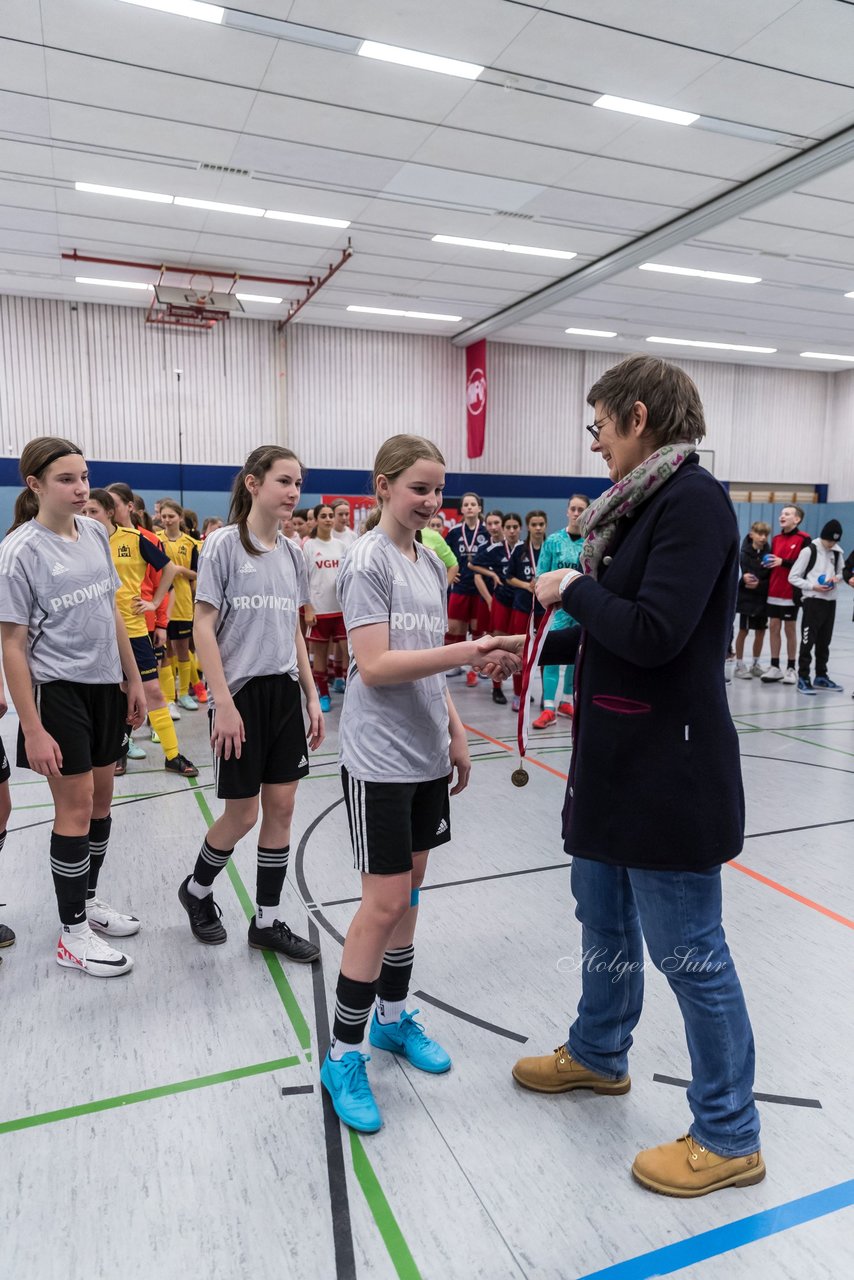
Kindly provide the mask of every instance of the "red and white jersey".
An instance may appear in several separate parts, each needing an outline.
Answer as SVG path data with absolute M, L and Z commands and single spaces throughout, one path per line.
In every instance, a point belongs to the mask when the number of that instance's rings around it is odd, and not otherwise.
M 314 537 L 305 539 L 303 548 L 308 574 L 310 602 L 316 614 L 321 615 L 336 614 L 342 611 L 337 595 L 337 580 L 339 571 L 348 550 L 343 543 L 334 538 L 326 540 Z

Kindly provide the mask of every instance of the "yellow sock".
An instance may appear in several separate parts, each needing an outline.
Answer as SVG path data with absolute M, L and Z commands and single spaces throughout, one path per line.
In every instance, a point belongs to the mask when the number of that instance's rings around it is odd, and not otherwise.
M 176 687 L 177 686 L 179 677 L 179 663 L 177 657 L 172 656 L 169 660 Z
M 193 687 L 200 682 L 200 673 L 195 656 L 191 650 L 190 657 L 190 685 Z
M 175 684 L 174 677 L 171 666 L 168 662 L 164 662 L 158 669 L 158 681 L 163 695 L 167 702 L 171 702 L 175 700 Z
M 178 681 L 179 697 L 189 694 L 191 666 L 189 659 L 188 661 L 178 661 L 179 683 Z
M 177 735 L 168 708 L 164 707 L 159 709 L 149 711 L 149 722 L 159 737 L 166 759 L 170 760 L 179 754 Z

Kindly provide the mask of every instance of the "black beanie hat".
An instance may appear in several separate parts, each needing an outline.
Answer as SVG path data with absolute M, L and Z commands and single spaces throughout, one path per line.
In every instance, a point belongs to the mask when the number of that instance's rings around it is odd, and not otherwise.
M 836 542 L 840 540 L 842 536 L 842 528 L 838 520 L 832 519 L 825 524 L 821 532 L 820 537 L 825 540 Z

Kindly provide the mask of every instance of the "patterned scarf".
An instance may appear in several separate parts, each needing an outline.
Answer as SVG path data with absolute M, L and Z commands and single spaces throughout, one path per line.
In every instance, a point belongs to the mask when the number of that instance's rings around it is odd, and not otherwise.
M 663 446 L 653 453 L 623 479 L 619 480 L 597 500 L 588 507 L 579 520 L 579 526 L 585 538 L 580 557 L 580 566 L 584 573 L 597 578 L 599 567 L 613 539 L 620 518 L 633 511 L 666 482 L 696 448 L 690 441 Z

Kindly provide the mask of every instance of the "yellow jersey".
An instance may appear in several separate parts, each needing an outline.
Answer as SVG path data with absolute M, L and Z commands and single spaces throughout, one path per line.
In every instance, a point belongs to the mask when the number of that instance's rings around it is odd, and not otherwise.
M 140 597 L 142 583 L 149 565 L 161 572 L 170 561 L 160 545 L 142 536 L 135 528 L 118 527 L 109 538 L 112 559 L 121 583 L 116 595 L 116 603 L 131 638 L 148 636 L 148 628 L 145 614 L 138 615 L 133 612 L 134 601 Z
M 196 571 L 198 564 L 198 543 L 187 534 L 180 534 L 175 540 L 171 540 L 163 533 L 162 544 L 168 558 L 179 567 Z M 182 575 L 175 578 L 172 586 L 173 602 L 170 614 L 170 621 L 179 622 L 192 622 L 194 612 L 194 600 L 192 581 Z

